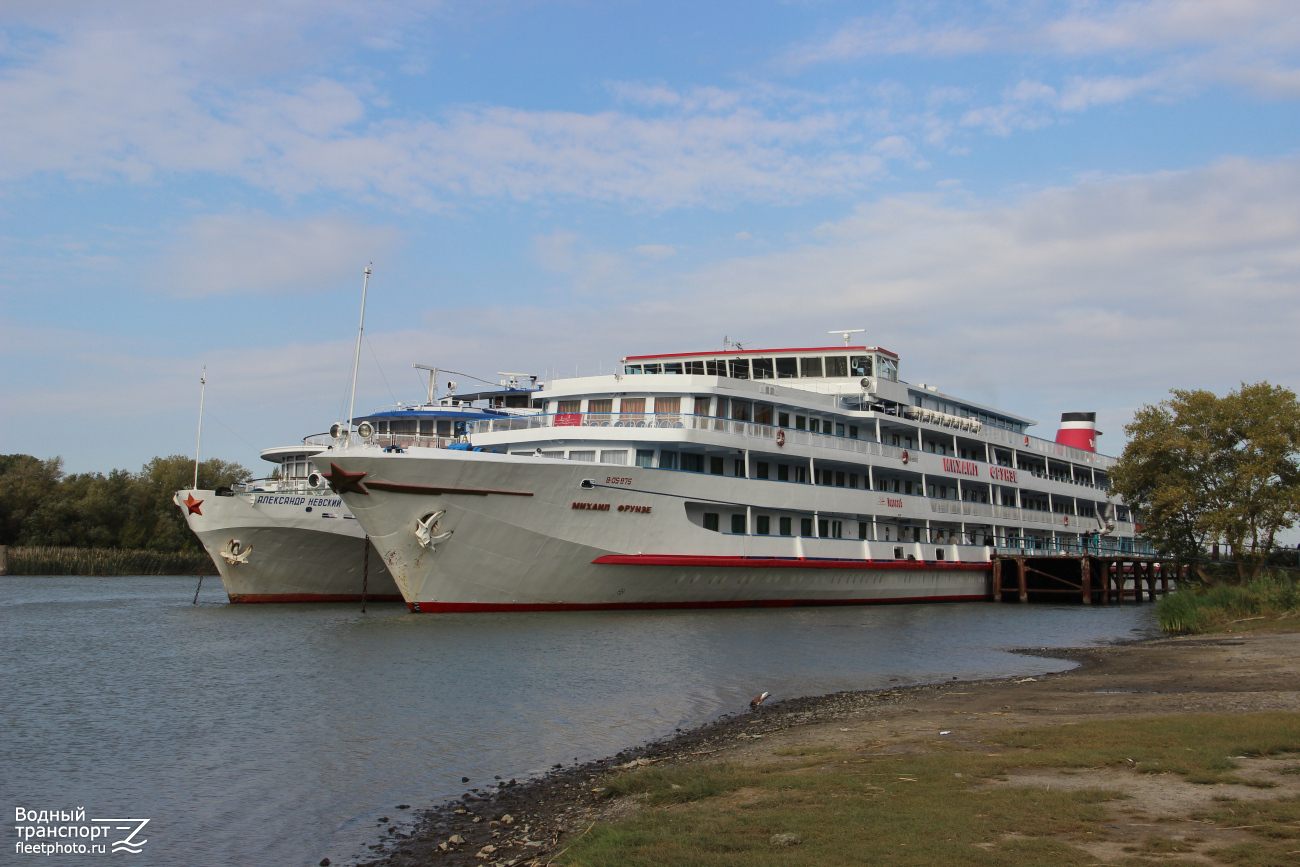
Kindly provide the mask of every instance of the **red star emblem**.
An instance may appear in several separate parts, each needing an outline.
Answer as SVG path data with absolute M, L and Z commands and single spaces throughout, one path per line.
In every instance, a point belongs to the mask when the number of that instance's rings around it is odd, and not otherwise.
M 338 493 L 353 493 L 368 495 L 368 491 L 361 483 L 361 479 L 367 474 L 364 472 L 349 474 L 331 462 L 331 471 L 325 475 L 331 489 Z
M 201 516 L 202 514 L 200 507 L 203 501 L 195 498 L 191 492 L 187 497 L 183 504 L 187 509 L 189 514 L 197 514 Z

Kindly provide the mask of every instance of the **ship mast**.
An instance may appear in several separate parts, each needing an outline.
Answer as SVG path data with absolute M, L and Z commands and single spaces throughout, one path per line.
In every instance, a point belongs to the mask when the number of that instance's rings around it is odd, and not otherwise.
M 350 394 L 349 410 L 346 422 L 349 442 L 351 438 L 351 430 L 355 401 L 355 393 L 357 381 L 361 348 L 364 329 L 364 323 L 368 285 L 368 279 L 372 272 L 371 267 L 367 266 L 364 271 L 363 288 L 360 319 L 352 375 Z
M 201 389 L 200 408 L 196 441 L 195 463 L 193 487 L 197 491 L 197 483 L 198 479 L 202 428 L 206 382 L 206 366 L 205 364 L 201 378 Z

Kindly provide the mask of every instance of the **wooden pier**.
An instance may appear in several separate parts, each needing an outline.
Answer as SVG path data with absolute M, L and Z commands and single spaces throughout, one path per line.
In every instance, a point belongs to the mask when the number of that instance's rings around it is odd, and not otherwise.
M 1157 594 L 1167 594 L 1177 582 L 1176 568 L 1172 563 L 1153 558 L 1128 556 L 1067 555 L 1019 556 L 999 554 L 993 560 L 993 601 L 1080 601 L 1084 604 L 1117 604 L 1129 600 L 1136 602 L 1155 601 Z

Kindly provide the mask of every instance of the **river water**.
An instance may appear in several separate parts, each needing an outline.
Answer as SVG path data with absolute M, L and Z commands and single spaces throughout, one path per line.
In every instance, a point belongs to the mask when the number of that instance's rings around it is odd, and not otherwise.
M 376 841 L 376 818 L 407 816 L 396 804 L 427 805 L 491 783 L 493 776 L 521 777 L 559 763 L 600 757 L 745 706 L 765 689 L 779 698 L 917 682 L 1043 673 L 1072 667 L 1065 661 L 1008 653 L 1008 648 L 1076 646 L 1139 637 L 1153 632 L 1153 606 L 1055 607 L 987 603 L 720 611 L 415 615 L 399 604 L 371 605 L 363 616 L 354 605 L 228 605 L 217 579 L 207 579 L 198 605 L 191 605 L 194 578 L 11 577 L 0 579 L 0 790 L 4 810 L 86 808 L 88 817 L 149 818 L 140 855 L 11 855 L 15 863 L 213 865 L 348 863 Z

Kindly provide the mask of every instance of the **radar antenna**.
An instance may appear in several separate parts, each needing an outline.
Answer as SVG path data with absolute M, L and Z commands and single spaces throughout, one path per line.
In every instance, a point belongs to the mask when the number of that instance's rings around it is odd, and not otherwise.
M 850 343 L 850 335 L 854 333 L 861 333 L 866 331 L 866 329 L 860 328 L 858 329 L 854 329 L 832 330 L 827 333 L 832 334 L 839 334 L 843 337 L 846 347 L 848 347 Z

